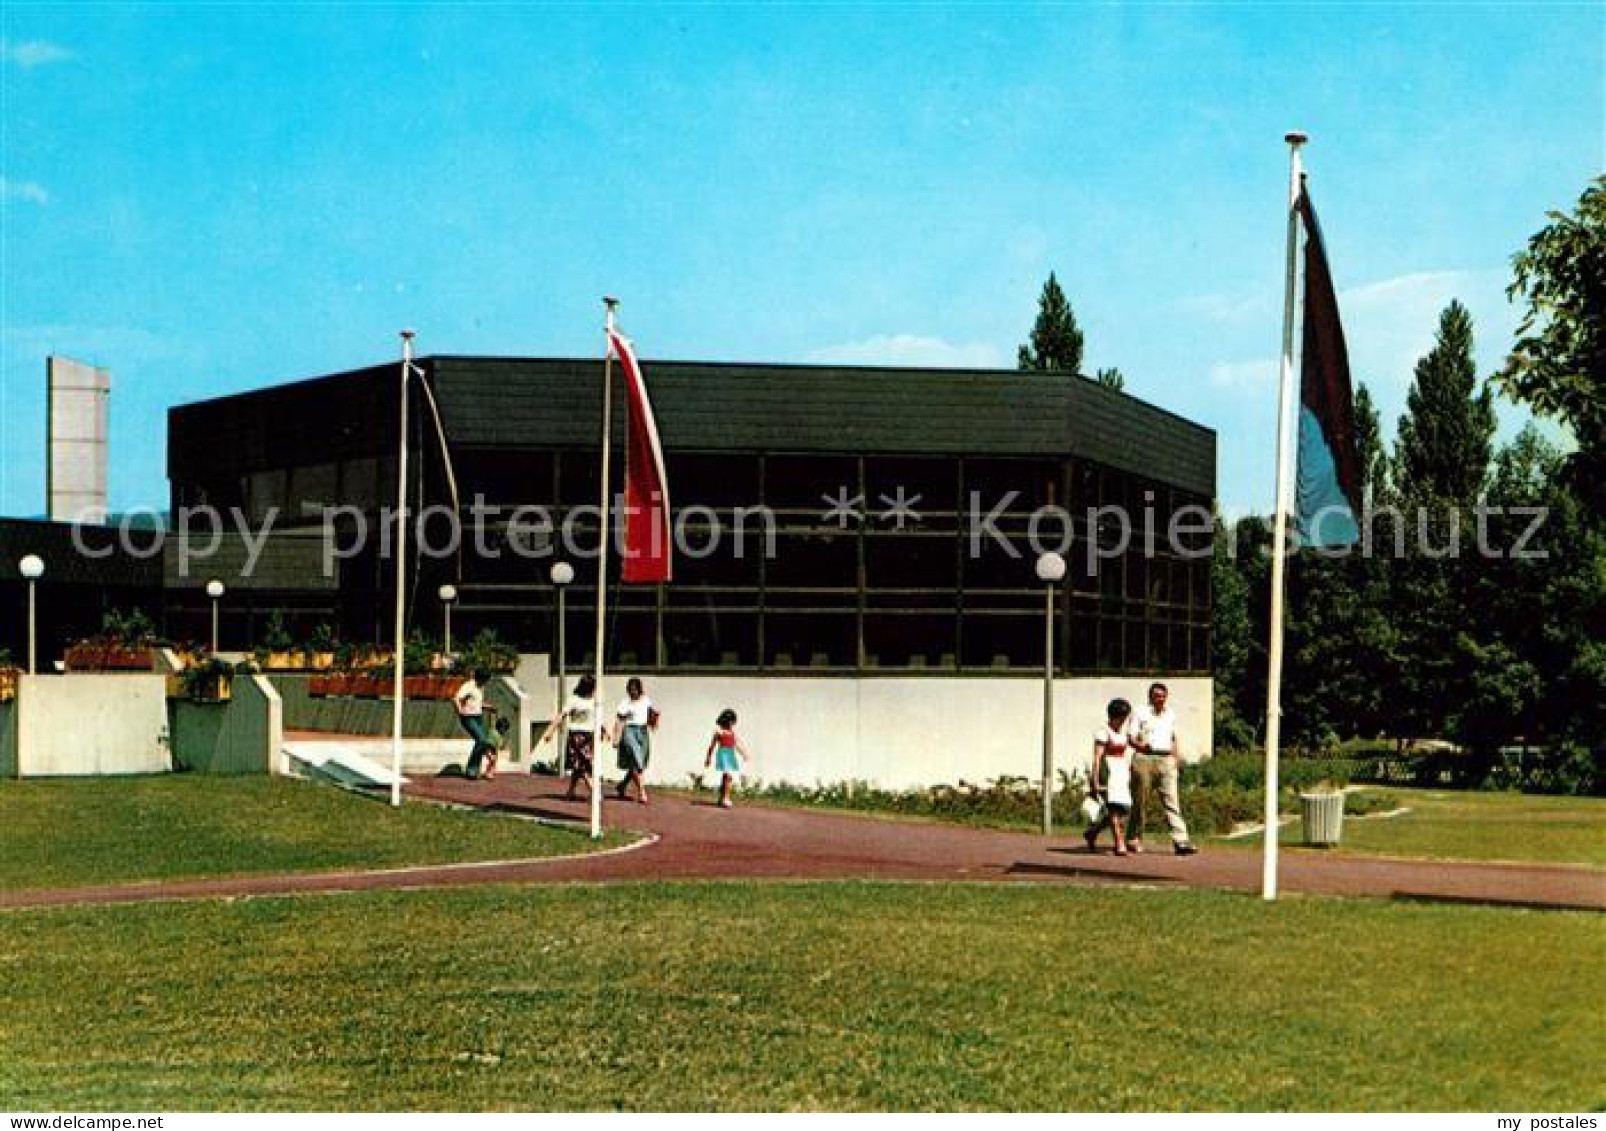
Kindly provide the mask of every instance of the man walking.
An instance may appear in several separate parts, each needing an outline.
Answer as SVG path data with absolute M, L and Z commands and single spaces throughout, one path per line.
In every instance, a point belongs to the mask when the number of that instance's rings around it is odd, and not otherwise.
M 1128 847 L 1131 852 L 1141 852 L 1144 800 L 1157 774 L 1161 801 L 1176 855 L 1194 855 L 1198 850 L 1191 842 L 1180 808 L 1178 779 L 1181 762 L 1181 749 L 1176 733 L 1174 714 L 1168 705 L 1168 690 L 1165 684 L 1156 682 L 1149 687 L 1147 705 L 1138 711 L 1133 721 L 1131 744 L 1136 752 L 1134 768 L 1138 780 L 1129 821 Z

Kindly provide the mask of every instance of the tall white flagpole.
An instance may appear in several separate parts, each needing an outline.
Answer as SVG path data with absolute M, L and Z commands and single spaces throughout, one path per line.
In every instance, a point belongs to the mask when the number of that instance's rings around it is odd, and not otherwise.
M 407 441 L 409 381 L 411 376 L 413 331 L 405 330 L 400 333 L 403 345 L 403 359 L 401 367 L 398 442 L 398 466 L 395 553 L 394 674 L 392 726 L 392 765 L 391 804 L 397 808 L 401 803 L 401 764 L 403 733 L 404 691 L 405 569 L 407 522 L 407 481 L 408 449 Z
M 610 539 L 611 375 L 612 335 L 615 325 L 616 298 L 605 296 L 605 343 L 600 466 L 601 489 L 595 637 L 594 700 L 592 735 L 593 774 L 590 801 L 592 838 L 599 838 L 603 835 L 601 815 L 603 687 L 608 550 Z
M 1305 133 L 1291 132 L 1284 137 L 1290 148 L 1290 181 L 1288 211 L 1285 294 L 1276 461 L 1276 482 L 1271 589 L 1265 756 L 1265 817 L 1262 896 L 1266 901 L 1276 900 L 1278 881 L 1279 795 L 1279 760 L 1284 623 L 1285 568 L 1290 470 L 1289 465 L 1293 450 L 1293 345 L 1299 229 L 1298 198 L 1301 188 L 1300 148 L 1307 140 Z

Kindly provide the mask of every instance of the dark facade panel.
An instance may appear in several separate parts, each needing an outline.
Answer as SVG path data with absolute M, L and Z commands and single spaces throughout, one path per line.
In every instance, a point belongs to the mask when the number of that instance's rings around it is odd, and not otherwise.
M 648 361 L 646 365 L 663 441 L 669 450 L 1081 457 L 1159 480 L 1207 497 L 1214 496 L 1215 433 L 1090 381 L 1061 374 Z M 383 456 L 394 447 L 396 365 L 385 365 L 175 408 L 169 419 L 169 467 L 177 505 L 200 498 L 179 498 L 179 488 L 200 486 L 208 501 L 233 502 L 226 485 L 265 469 Z M 566 449 L 594 447 L 600 408 L 600 360 L 442 357 L 424 360 L 453 447 Z M 419 424 L 425 409 L 415 400 Z
M 1215 433 L 1088 380 L 1064 375 L 1008 372 L 645 362 L 662 438 L 668 449 L 925 454 L 1076 455 L 1161 480 L 1207 497 L 1214 496 Z M 453 442 L 476 446 L 572 447 L 585 444 L 595 432 L 600 411 L 601 362 L 590 360 L 503 359 L 440 357 L 431 362 L 442 410 Z
M 223 473 L 238 475 L 271 468 L 382 455 L 394 447 L 399 363 L 343 373 L 170 408 L 168 416 L 168 475 L 173 482 L 205 482 Z

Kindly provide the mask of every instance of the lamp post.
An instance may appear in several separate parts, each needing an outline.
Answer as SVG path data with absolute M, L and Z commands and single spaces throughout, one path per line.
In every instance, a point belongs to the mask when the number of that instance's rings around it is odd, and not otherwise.
M 451 624 L 452 604 L 457 599 L 458 593 L 454 585 L 448 583 L 440 586 L 438 590 L 438 596 L 443 605 L 444 625 L 444 652 L 449 660 L 452 653 L 452 633 Z
M 1042 831 L 1045 836 L 1052 834 L 1052 803 L 1054 780 L 1053 716 L 1054 712 L 1053 690 L 1055 663 L 1054 655 L 1055 603 L 1056 589 L 1066 574 L 1066 562 L 1059 553 L 1047 552 L 1039 556 L 1036 563 L 1036 575 L 1045 585 L 1045 658 L 1043 700 L 1042 811 Z
M 45 571 L 45 564 L 38 555 L 28 554 L 19 561 L 19 570 L 28 583 L 28 659 L 27 670 L 29 675 L 36 675 L 36 583 Z
M 205 592 L 211 600 L 211 652 L 214 657 L 219 650 L 220 635 L 219 630 L 219 603 L 226 590 L 223 582 L 217 579 L 213 579 L 208 581 L 205 587 Z
M 574 580 L 575 573 L 572 565 L 565 561 L 557 561 L 550 568 L 549 577 L 556 591 L 557 612 L 556 617 L 556 661 L 557 665 L 556 698 L 557 713 L 562 713 L 564 701 L 564 686 L 566 678 L 566 613 L 565 598 L 567 586 Z M 557 762 L 560 777 L 566 769 L 566 750 L 564 742 L 558 741 Z

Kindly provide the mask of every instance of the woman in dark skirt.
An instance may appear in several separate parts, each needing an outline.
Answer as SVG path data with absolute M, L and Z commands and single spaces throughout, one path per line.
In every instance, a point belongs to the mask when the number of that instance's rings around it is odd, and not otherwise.
M 565 800 L 576 800 L 578 785 L 584 780 L 589 793 L 593 788 L 593 728 L 595 724 L 595 678 L 591 675 L 584 675 L 578 680 L 564 708 L 554 716 L 542 737 L 543 744 L 563 728 L 567 730 L 565 753 L 570 779 Z

